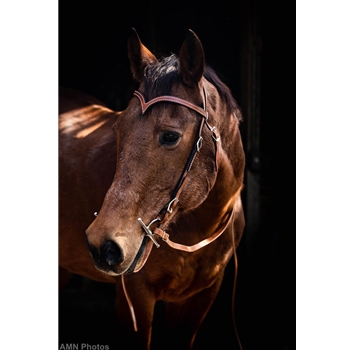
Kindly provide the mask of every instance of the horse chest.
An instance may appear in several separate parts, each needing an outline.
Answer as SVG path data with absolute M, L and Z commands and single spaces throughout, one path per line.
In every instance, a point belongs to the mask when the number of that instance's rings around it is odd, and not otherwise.
M 212 253 L 210 248 L 209 249 L 194 253 L 181 253 L 175 252 L 167 254 L 167 258 L 161 256 L 162 266 L 158 273 L 148 271 L 147 277 L 149 282 L 152 286 L 158 299 L 173 301 L 187 298 L 212 285 L 219 279 L 221 279 L 225 268 L 232 255 L 232 249 L 226 249 L 222 256 L 218 260 L 217 255 Z

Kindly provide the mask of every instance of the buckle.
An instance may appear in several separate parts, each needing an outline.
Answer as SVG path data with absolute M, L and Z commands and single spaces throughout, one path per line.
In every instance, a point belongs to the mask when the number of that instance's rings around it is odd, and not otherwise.
M 220 136 L 217 135 L 215 131 L 216 127 L 214 126 L 215 127 L 210 127 L 211 133 L 212 133 L 212 137 L 217 143 L 220 139 Z
M 200 136 L 197 142 L 197 152 L 199 152 L 201 147 L 202 147 L 203 139 L 203 138 L 204 137 Z
M 170 214 L 174 211 L 173 210 L 171 207 L 176 200 L 176 204 L 179 200 L 175 197 L 174 199 L 170 201 L 167 208 L 167 212 L 169 212 Z

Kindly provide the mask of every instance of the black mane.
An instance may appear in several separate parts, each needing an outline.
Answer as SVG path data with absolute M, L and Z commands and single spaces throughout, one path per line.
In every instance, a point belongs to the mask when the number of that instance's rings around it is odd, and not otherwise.
M 227 105 L 228 110 L 231 112 L 238 112 L 240 113 L 235 113 L 238 120 L 242 120 L 240 109 L 236 101 L 232 96 L 231 92 L 227 85 L 222 82 L 215 71 L 209 66 L 206 66 L 205 69 L 204 74 L 204 78 L 214 85 L 216 88 L 220 96 L 225 102 Z
M 147 95 L 145 96 L 147 100 L 149 100 L 155 97 L 163 95 L 170 95 L 172 86 L 177 85 L 181 82 L 180 69 L 180 65 L 178 57 L 174 54 L 159 60 L 158 62 L 146 68 L 144 76 L 145 78 L 146 91 Z M 226 103 L 230 112 L 235 112 L 240 110 L 228 87 L 220 79 L 214 70 L 210 66 L 206 65 L 205 67 L 204 76 L 206 80 L 207 80 L 215 86 L 220 96 Z M 241 113 L 236 113 L 238 118 L 241 119 Z

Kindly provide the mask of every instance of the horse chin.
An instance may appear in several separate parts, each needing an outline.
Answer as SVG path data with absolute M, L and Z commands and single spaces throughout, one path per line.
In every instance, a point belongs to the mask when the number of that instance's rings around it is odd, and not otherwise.
M 143 240 L 140 248 L 135 258 L 132 263 L 128 269 L 125 273 L 126 274 L 136 273 L 136 272 L 140 271 L 146 262 L 148 258 L 153 246 L 153 242 L 145 236 Z

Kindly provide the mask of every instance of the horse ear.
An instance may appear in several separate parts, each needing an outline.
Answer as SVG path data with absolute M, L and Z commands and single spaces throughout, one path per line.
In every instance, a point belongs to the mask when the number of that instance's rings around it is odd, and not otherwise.
M 144 73 L 144 68 L 150 64 L 156 62 L 157 58 L 142 44 L 140 39 L 135 29 L 133 27 L 128 40 L 128 56 L 130 61 L 131 69 L 133 76 L 138 82 L 142 81 Z
M 198 84 L 203 75 L 204 71 L 205 60 L 204 51 L 201 43 L 199 39 L 195 33 L 189 29 L 187 36 L 181 48 L 179 56 L 180 64 L 180 70 L 185 84 L 192 87 Z

